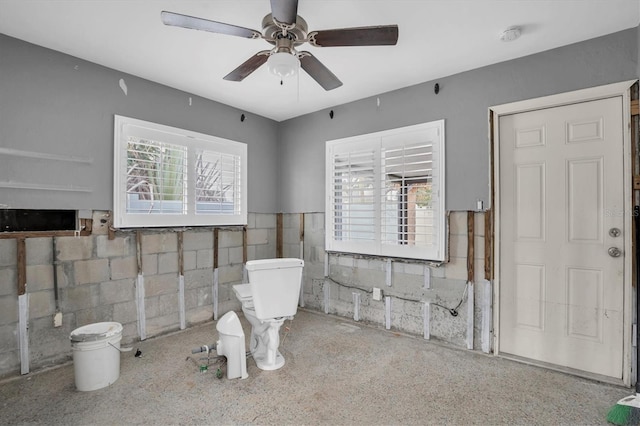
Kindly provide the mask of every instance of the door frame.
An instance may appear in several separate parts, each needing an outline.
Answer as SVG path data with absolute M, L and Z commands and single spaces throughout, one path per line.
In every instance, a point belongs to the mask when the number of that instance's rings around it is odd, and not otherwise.
M 632 241 L 632 222 L 633 196 L 632 184 L 631 115 L 630 107 L 631 97 L 631 87 L 638 80 L 631 80 L 622 82 L 558 94 L 489 107 L 489 137 L 492 156 L 492 200 L 494 240 L 493 273 L 494 284 L 493 305 L 494 355 L 500 356 L 500 252 L 500 182 L 499 151 L 500 142 L 499 133 L 501 116 L 527 112 L 540 109 L 558 107 L 573 104 L 620 96 L 622 97 L 623 146 L 624 224 L 627 236 L 624 243 L 625 260 L 624 258 L 623 325 L 623 361 L 622 384 L 632 386 L 631 368 L 632 364 L 632 310 L 633 306 L 632 269 L 633 262 Z M 581 373 L 558 366 L 557 369 L 578 374 Z M 583 376 L 592 377 L 586 371 Z M 544 365 L 550 368 L 555 366 Z

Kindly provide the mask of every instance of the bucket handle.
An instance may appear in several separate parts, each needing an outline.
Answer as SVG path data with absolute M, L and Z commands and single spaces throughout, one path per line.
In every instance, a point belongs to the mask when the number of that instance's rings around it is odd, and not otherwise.
M 110 342 L 107 343 L 117 350 L 122 353 L 127 352 L 128 352 L 132 351 L 133 347 L 131 347 L 119 348 L 114 345 Z

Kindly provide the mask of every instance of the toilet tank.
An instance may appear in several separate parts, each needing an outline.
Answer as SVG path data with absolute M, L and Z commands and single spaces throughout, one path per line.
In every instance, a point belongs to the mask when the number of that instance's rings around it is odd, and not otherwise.
M 266 259 L 247 261 L 246 266 L 257 319 L 269 319 L 296 315 L 297 309 L 304 261 L 296 258 L 278 258 L 276 259 Z

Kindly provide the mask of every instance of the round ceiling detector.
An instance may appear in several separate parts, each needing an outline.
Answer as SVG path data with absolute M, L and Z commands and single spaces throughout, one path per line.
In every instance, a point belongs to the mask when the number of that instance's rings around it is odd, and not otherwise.
M 509 27 L 505 31 L 504 30 L 500 36 L 500 40 L 506 42 L 514 41 L 515 40 L 520 37 L 521 33 L 521 29 L 518 27 Z

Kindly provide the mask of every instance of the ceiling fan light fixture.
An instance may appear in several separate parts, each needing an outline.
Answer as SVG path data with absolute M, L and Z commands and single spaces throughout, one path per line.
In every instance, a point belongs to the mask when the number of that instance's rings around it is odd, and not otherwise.
M 267 65 L 269 72 L 282 79 L 289 77 L 295 76 L 298 72 L 300 66 L 300 62 L 296 55 L 285 52 L 278 52 L 270 55 L 267 61 Z

